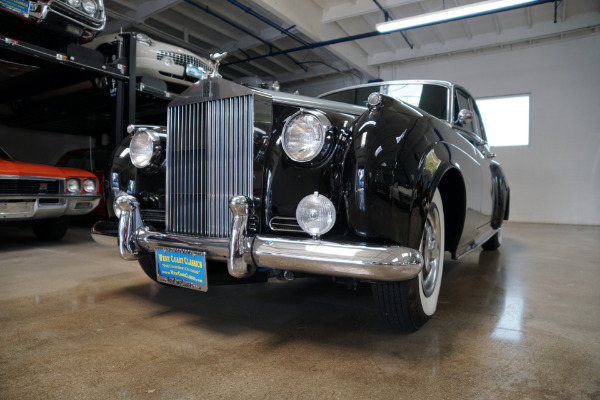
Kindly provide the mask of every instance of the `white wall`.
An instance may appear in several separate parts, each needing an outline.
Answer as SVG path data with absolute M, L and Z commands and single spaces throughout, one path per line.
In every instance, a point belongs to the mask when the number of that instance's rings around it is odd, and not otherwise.
M 530 145 L 526 147 L 513 147 L 493 148 L 503 166 L 511 187 L 511 221 L 600 225 L 600 34 L 596 32 L 569 38 L 548 40 L 541 43 L 524 44 L 460 55 L 435 57 L 428 60 L 381 66 L 380 77 L 385 80 L 402 79 L 438 79 L 451 81 L 463 85 L 476 97 L 486 97 L 528 93 L 531 97 Z M 298 87 L 302 94 L 314 95 L 356 83 L 338 79 L 313 82 Z M 507 128 L 510 129 L 510 116 L 507 116 Z
M 71 150 L 89 147 L 89 138 L 84 136 L 46 132 L 9 127 L 0 124 L 0 146 L 12 157 L 20 161 L 41 164 L 54 165 L 64 153 Z M 95 138 L 92 138 L 92 145 L 95 146 Z
M 385 80 L 400 79 L 438 79 L 451 81 L 463 85 L 476 97 L 485 97 L 529 93 L 531 97 L 531 116 L 530 145 L 526 147 L 497 147 L 492 149 L 503 166 L 511 187 L 511 220 L 525 222 L 560 223 L 591 225 L 600 225 L 600 33 L 579 37 L 517 46 L 451 57 L 437 57 L 427 61 L 381 66 L 381 78 Z M 507 114 L 507 128 L 510 128 L 510 116 Z

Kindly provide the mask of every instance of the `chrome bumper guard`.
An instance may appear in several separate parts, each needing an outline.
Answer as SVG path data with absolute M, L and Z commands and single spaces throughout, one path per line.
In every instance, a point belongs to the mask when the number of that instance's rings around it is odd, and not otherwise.
M 418 250 L 400 246 L 373 246 L 337 243 L 311 239 L 284 238 L 267 235 L 245 236 L 246 227 L 249 211 L 249 200 L 242 196 L 233 197 L 230 201 L 230 208 L 233 213 L 233 224 L 230 239 L 217 239 L 197 237 L 153 231 L 143 225 L 137 200 L 128 194 L 117 197 L 116 206 L 122 211 L 118 226 L 113 222 L 101 221 L 95 224 L 91 233 L 95 241 L 101 244 L 118 245 L 121 256 L 127 260 L 139 259 L 143 251 L 154 252 L 157 246 L 172 247 L 205 252 L 207 259 L 227 261 L 229 274 L 238 278 L 245 278 L 252 275 L 257 267 L 350 278 L 371 281 L 399 281 L 413 278 L 422 270 L 423 258 Z

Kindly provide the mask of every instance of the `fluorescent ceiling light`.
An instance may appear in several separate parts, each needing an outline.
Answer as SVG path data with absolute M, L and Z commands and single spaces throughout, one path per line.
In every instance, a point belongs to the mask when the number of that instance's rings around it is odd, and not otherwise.
M 473 4 L 456 7 L 439 11 L 391 21 L 377 24 L 376 27 L 377 31 L 384 33 L 440 23 L 472 16 L 480 15 L 514 8 L 532 3 L 538 3 L 540 0 L 489 0 Z

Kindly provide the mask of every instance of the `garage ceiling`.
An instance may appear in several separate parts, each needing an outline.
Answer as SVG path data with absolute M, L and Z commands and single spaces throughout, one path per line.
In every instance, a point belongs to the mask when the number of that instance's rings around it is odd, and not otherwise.
M 235 79 L 245 76 L 257 76 L 264 79 L 276 79 L 286 86 L 340 74 L 350 74 L 362 82 L 379 77 L 378 66 L 390 63 L 400 62 L 502 46 L 564 35 L 584 30 L 595 31 L 600 24 L 600 0 L 562 0 L 499 13 L 336 44 L 270 56 L 290 49 L 307 48 L 326 41 L 341 39 L 374 32 L 376 23 L 385 21 L 384 9 L 393 20 L 406 17 L 474 3 L 479 0 L 208 0 L 149 0 L 142 3 L 131 0 L 105 0 L 109 20 L 105 32 L 133 31 L 144 32 L 156 39 L 173 43 L 205 56 L 215 52 L 227 51 L 229 55 L 223 63 L 222 73 L 228 78 Z

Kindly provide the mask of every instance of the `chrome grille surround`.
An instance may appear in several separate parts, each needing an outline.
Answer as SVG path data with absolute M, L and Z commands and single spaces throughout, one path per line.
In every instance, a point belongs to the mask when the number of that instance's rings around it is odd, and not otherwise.
M 168 107 L 166 216 L 166 232 L 213 238 L 226 238 L 230 235 L 232 216 L 229 209 L 229 198 L 238 195 L 252 197 L 253 161 L 253 95 L 244 95 Z

